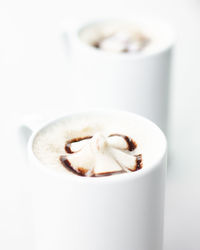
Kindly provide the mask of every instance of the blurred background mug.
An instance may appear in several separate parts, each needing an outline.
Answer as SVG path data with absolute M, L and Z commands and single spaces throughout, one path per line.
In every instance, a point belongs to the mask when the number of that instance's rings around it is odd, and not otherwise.
M 163 242 L 163 221 L 166 167 L 166 140 L 164 135 L 160 129 L 153 123 L 145 118 L 128 112 L 116 111 L 94 111 L 71 114 L 44 124 L 43 126 L 38 126 L 33 132 L 28 144 L 28 152 L 31 169 L 32 191 L 36 246 L 37 250 L 103 250 L 161 250 Z M 143 168 L 135 172 L 104 177 L 84 177 L 64 172 L 40 162 L 33 151 L 33 145 L 36 137 L 50 125 L 56 125 L 56 122 L 69 121 L 75 118 L 77 122 L 86 117 L 90 119 L 96 117 L 103 122 L 109 118 L 117 124 L 122 120 L 126 126 L 132 127 L 137 135 L 139 131 L 144 139 L 143 144 L 143 156 L 144 164 Z M 28 122 L 25 126 L 32 130 L 34 123 Z
M 71 110 L 79 110 L 83 108 L 116 108 L 134 112 L 145 116 L 155 122 L 165 133 L 167 132 L 168 100 L 170 72 L 170 68 L 173 43 L 173 37 L 171 29 L 166 25 L 158 20 L 142 20 L 138 19 L 134 20 L 101 19 L 96 21 L 84 22 L 76 23 L 76 25 L 72 22 L 65 26 L 67 32 L 63 32 L 69 60 L 69 65 L 68 69 L 70 74 L 70 81 L 68 85 L 68 93 L 67 98 L 70 103 Z M 149 37 L 150 41 L 145 50 L 135 53 L 113 53 L 96 48 L 82 40 L 82 34 L 89 29 L 95 31 L 102 23 L 106 28 L 106 23 L 125 23 L 129 25 L 133 25 L 136 29 Z

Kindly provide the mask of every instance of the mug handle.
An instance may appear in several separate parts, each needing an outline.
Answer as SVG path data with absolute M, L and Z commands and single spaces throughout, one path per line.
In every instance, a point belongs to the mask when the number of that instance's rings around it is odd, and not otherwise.
M 70 37 L 70 31 L 66 31 L 67 30 L 63 31 L 60 32 L 62 32 L 61 34 L 61 38 L 62 48 L 63 46 L 62 50 L 63 50 L 66 57 L 67 57 L 68 61 L 69 62 L 71 58 L 71 52 Z
M 71 57 L 71 41 L 78 31 L 78 28 L 82 22 L 81 22 L 82 20 L 75 19 L 70 18 L 63 20 L 60 24 L 60 30 L 62 46 L 69 61 L 70 61 Z
M 74 30 L 73 31 L 74 27 L 73 22 L 72 20 L 64 20 L 60 25 L 61 42 L 62 48 L 65 54 L 69 61 L 71 57 L 71 50 L 70 39 L 71 41 L 70 37 L 71 37 Z
M 26 150 L 27 144 L 30 137 L 32 133 L 38 129 L 46 120 L 48 119 L 41 115 L 37 115 L 33 114 L 32 115 L 28 115 L 22 118 L 22 119 L 19 126 L 18 127 L 18 133 L 19 141 L 23 150 Z

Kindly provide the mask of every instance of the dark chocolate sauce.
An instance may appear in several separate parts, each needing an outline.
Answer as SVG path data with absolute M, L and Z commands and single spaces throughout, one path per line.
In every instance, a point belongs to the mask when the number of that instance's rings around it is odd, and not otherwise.
M 74 153 L 71 149 L 71 143 L 78 142 L 83 140 L 90 139 L 93 137 L 91 136 L 86 136 L 84 137 L 74 138 L 67 141 L 65 145 L 65 150 L 66 152 L 71 154 Z
M 64 167 L 70 171 L 71 172 L 77 175 L 81 176 L 85 176 L 85 171 L 81 171 L 82 169 L 83 168 L 79 168 L 79 172 L 78 172 L 72 168 L 71 164 L 66 157 L 67 156 L 60 156 L 60 161 Z
M 137 168 L 135 169 L 137 170 L 141 169 L 143 167 L 142 158 L 142 154 L 138 154 L 136 157 Z
M 133 151 L 137 146 L 136 142 L 134 141 L 129 137 L 125 135 L 117 134 L 112 134 L 108 136 L 110 137 L 115 136 L 119 136 L 123 138 L 124 138 L 125 142 L 126 141 L 128 148 L 129 151 Z
M 98 42 L 96 42 L 91 45 L 97 49 L 101 48 L 100 47 L 100 43 Z
M 119 171 L 107 172 L 96 174 L 95 174 L 91 177 L 98 177 L 109 176 L 118 174 L 125 173 L 125 171 L 123 170 Z

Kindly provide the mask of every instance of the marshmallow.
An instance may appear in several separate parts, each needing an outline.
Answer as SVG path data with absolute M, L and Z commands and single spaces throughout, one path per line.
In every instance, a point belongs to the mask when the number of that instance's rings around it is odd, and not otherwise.
M 114 37 L 108 37 L 110 38 L 106 38 L 102 40 L 99 44 L 99 48 L 106 51 L 115 52 L 123 52 L 126 46 L 123 42 L 119 40 Z
M 142 162 L 141 155 L 134 155 L 133 152 L 137 145 L 132 139 L 126 136 L 117 134 L 113 134 L 105 137 L 105 136 L 97 132 L 93 137 L 89 137 L 81 138 L 74 139 L 67 142 L 65 147 L 66 151 L 66 155 L 61 156 L 60 159 L 61 162 L 64 166 L 80 175 L 85 176 L 101 176 L 116 173 L 135 171 L 142 167 Z

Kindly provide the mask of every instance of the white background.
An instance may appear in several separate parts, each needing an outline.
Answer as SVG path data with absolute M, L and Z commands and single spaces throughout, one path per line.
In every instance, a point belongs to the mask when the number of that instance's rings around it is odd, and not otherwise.
M 200 0 L 151 0 L 147 1 L 143 0 L 138 1 L 132 0 L 72 0 L 42 0 L 28 1 L 0 0 L 0 102 L 1 118 L 0 141 L 1 150 L 0 187 L 0 249 L 4 250 L 19 249 L 33 249 L 33 244 L 30 197 L 26 175 L 27 167 L 25 163 L 24 154 L 20 148 L 17 133 L 17 124 L 24 114 L 44 112 L 51 113 L 57 110 L 66 112 L 70 111 L 70 106 L 67 100 L 68 91 L 67 62 L 66 56 L 61 42 L 60 25 L 63 19 L 71 17 L 78 19 L 82 17 L 89 17 L 114 14 L 145 15 L 161 18 L 169 22 L 174 29 L 177 37 L 177 43 L 173 69 L 173 79 L 171 87 L 170 110 L 170 157 L 169 161 L 166 203 L 165 230 L 165 237 L 164 250 L 200 250 L 200 159 L 199 155 L 200 127 L 200 32 Z

